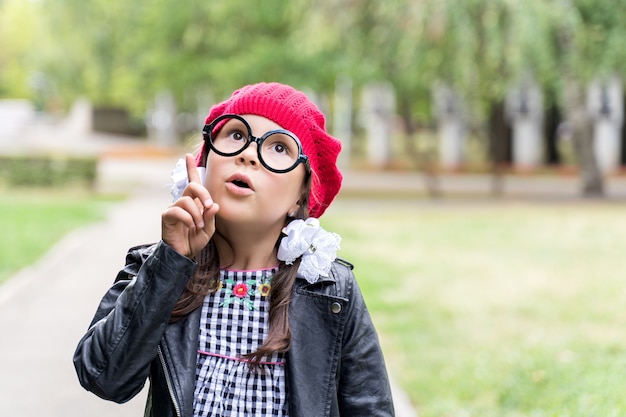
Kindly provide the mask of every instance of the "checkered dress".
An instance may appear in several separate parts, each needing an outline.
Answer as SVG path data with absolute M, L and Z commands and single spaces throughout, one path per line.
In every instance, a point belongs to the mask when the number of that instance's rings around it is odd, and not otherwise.
M 285 370 L 285 355 L 277 353 L 263 360 L 261 370 L 251 370 L 242 355 L 255 351 L 264 341 L 268 330 L 269 292 L 272 277 L 277 268 L 257 271 L 221 271 L 221 287 L 217 292 L 206 297 L 203 304 L 201 317 L 194 403 L 194 417 L 217 416 L 223 417 L 230 416 L 262 417 L 271 416 L 288 416 Z

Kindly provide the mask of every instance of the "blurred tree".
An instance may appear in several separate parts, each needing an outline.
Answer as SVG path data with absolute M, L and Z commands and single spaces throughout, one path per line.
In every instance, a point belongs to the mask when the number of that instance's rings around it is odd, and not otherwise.
M 601 2 L 590 0 L 554 0 L 554 37 L 557 48 L 557 64 L 555 68 L 560 75 L 556 84 L 560 87 L 561 99 L 569 132 L 573 141 L 581 173 L 583 196 L 604 196 L 604 182 L 594 154 L 592 132 L 592 121 L 586 109 L 586 92 L 588 83 L 595 77 L 607 77 L 618 74 L 623 80 L 626 73 L 623 64 L 626 54 L 626 3 L 622 0 L 609 0 Z
M 196 94 L 210 92 L 220 97 L 241 85 L 262 80 L 279 80 L 304 87 L 329 88 L 332 82 L 330 66 L 313 54 L 299 47 L 298 25 L 304 18 L 304 1 L 284 2 L 280 0 L 266 0 L 251 7 L 248 1 L 238 0 L 219 2 L 164 0 L 157 1 L 137 0 L 132 2 L 101 0 L 86 2 L 79 0 L 57 0 L 45 2 L 45 10 L 53 37 L 50 47 L 51 51 L 44 59 L 46 71 L 61 85 L 71 87 L 64 90 L 69 98 L 83 92 L 97 104 L 121 105 L 140 111 L 145 108 L 156 92 L 165 89 L 171 90 L 181 105 L 191 101 L 190 107 L 196 104 Z M 70 49 L 71 55 L 62 53 Z
M 437 79 L 459 92 L 465 101 L 469 112 L 470 128 L 481 137 L 486 139 L 488 159 L 491 163 L 493 176 L 492 191 L 498 195 L 503 189 L 502 172 L 503 165 L 510 157 L 510 147 L 505 110 L 505 98 L 509 89 L 524 77 L 530 75 L 544 85 L 550 85 L 554 63 L 553 47 L 550 40 L 551 22 L 546 3 L 541 0 L 530 0 L 523 2 L 504 0 L 485 1 L 471 0 L 460 3 L 450 0 L 440 2 L 429 0 L 429 5 L 435 18 L 430 24 L 429 36 L 424 38 L 434 66 L 429 72 Z
M 34 62 L 67 104 L 78 95 L 87 95 L 95 104 L 123 106 L 141 115 L 159 90 L 171 89 L 182 109 L 195 110 L 200 101 L 205 106 L 243 84 L 264 80 L 276 80 L 324 93 L 332 91 L 336 76 L 350 76 L 357 88 L 367 81 L 388 80 L 395 86 L 399 112 L 406 127 L 406 150 L 414 151 L 417 127 L 431 123 L 431 88 L 436 81 L 448 85 L 464 97 L 475 132 L 486 138 L 495 174 L 506 157 L 504 98 L 508 89 L 527 73 L 541 84 L 549 102 L 559 103 L 564 110 L 573 100 L 564 99 L 564 85 L 577 85 L 581 95 L 590 78 L 616 73 L 623 77 L 625 70 L 620 65 L 626 53 L 626 0 L 488 0 L 384 0 L 294 0 L 287 2 L 281 0 L 213 2 L 197 0 L 91 0 L 40 0 L 27 7 L 32 2 L 3 0 L 0 39 L 11 39 L 0 52 L 0 88 L 24 89 L 26 72 L 17 70 Z M 48 36 L 38 35 L 35 45 L 32 25 L 26 21 L 42 22 Z M 32 55 L 25 57 L 18 52 L 31 47 Z M 588 169 L 584 156 L 579 155 L 582 168 Z M 567 110 L 569 120 L 581 121 Z
M 549 78 L 552 59 L 550 38 L 546 34 L 551 25 L 546 20 L 543 0 L 520 2 L 509 0 L 469 0 L 461 2 L 453 0 L 397 0 L 382 2 L 370 0 L 320 0 L 314 4 L 325 11 L 324 16 L 328 26 L 336 28 L 344 51 L 345 71 L 354 75 L 358 84 L 368 80 L 383 79 L 390 81 L 396 88 L 399 112 L 407 131 L 406 149 L 418 159 L 421 167 L 428 173 L 428 159 L 415 150 L 415 131 L 420 123 L 428 123 L 434 118 L 431 114 L 431 91 L 435 82 L 440 82 L 451 87 L 463 96 L 468 105 L 471 120 L 489 137 L 492 161 L 497 169 L 503 159 L 504 97 L 511 84 L 529 70 L 542 80 Z M 490 121 L 485 131 L 481 122 L 486 119 Z
M 40 40 L 41 47 L 38 53 L 38 66 L 55 87 L 59 97 L 67 106 L 75 97 L 86 96 L 98 105 L 129 104 L 120 99 L 118 89 L 120 78 L 125 79 L 126 75 L 130 71 L 129 64 L 122 59 L 128 49 L 130 42 L 135 14 L 132 9 L 136 2 L 125 2 L 98 0 L 86 2 L 78 0 L 63 0 L 47 1 L 43 0 L 38 3 L 39 10 L 44 17 L 44 24 L 48 36 Z M 138 94 L 127 90 L 126 95 Z
M 509 88 L 523 77 L 529 74 L 540 83 L 545 93 L 547 107 L 558 104 L 568 112 L 571 127 L 586 126 L 576 129 L 576 140 L 585 194 L 602 193 L 602 179 L 594 170 L 590 142 L 590 128 L 580 111 L 584 110 L 584 95 L 579 96 L 577 117 L 571 110 L 572 100 L 564 98 L 564 85 L 577 86 L 581 95 L 592 77 L 619 73 L 623 78 L 625 70 L 618 65 L 626 53 L 626 2 L 622 0 L 529 0 L 522 2 L 514 0 L 392 0 L 385 2 L 366 0 L 319 0 L 314 5 L 324 11 L 324 22 L 338 33 L 339 43 L 345 49 L 343 70 L 355 76 L 357 83 L 370 79 L 389 79 L 397 89 L 399 112 L 410 135 L 417 123 L 429 120 L 430 90 L 435 81 L 440 81 L 462 94 L 468 106 L 475 130 L 487 138 L 489 155 L 494 171 L 494 192 L 501 190 L 501 166 L 509 154 L 504 109 L 504 99 Z
M 626 2 L 622 0 L 611 0 L 600 2 L 592 0 L 529 0 L 522 2 L 507 0 L 488 1 L 472 0 L 460 3 L 450 0 L 439 3 L 439 7 L 445 7 L 445 38 L 432 53 L 454 61 L 442 60 L 438 71 L 446 81 L 459 89 L 474 106 L 473 120 L 487 120 L 487 135 L 489 139 L 490 158 L 494 166 L 496 192 L 499 185 L 499 168 L 506 157 L 505 131 L 503 109 L 503 101 L 506 90 L 526 72 L 530 72 L 542 85 L 549 107 L 555 102 L 564 110 L 572 135 L 581 171 L 583 195 L 603 195 L 603 179 L 598 169 L 593 152 L 590 121 L 585 109 L 586 87 L 593 77 L 617 74 L 624 78 L 623 62 L 626 52 Z M 443 64 L 453 62 L 453 66 Z
M 2 0 L 0 6 L 0 97 L 23 98 L 32 98 L 32 92 L 28 85 L 32 82 L 33 73 L 23 69 L 30 67 L 32 57 L 31 53 L 35 48 L 37 44 L 38 15 L 31 3 L 20 0 Z
M 334 68 L 338 76 L 349 76 L 357 89 L 368 82 L 389 81 L 395 88 L 398 112 L 405 128 L 405 151 L 412 155 L 426 175 L 426 185 L 432 194 L 438 194 L 427 155 L 419 152 L 415 142 L 418 123 L 429 123 L 430 90 L 436 74 L 429 46 L 424 40 L 424 31 L 431 27 L 430 19 L 434 14 L 428 4 L 428 0 L 394 0 L 382 2 L 374 0 L 318 0 L 312 4 L 305 27 L 312 36 L 310 42 L 318 48 L 324 48 L 328 56 L 334 57 Z M 321 33 L 318 28 L 325 28 Z

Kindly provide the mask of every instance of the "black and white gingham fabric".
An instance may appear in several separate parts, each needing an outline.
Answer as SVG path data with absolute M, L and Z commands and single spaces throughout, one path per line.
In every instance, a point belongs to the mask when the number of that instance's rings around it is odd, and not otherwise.
M 276 269 L 255 271 L 221 271 L 222 285 L 219 291 L 206 297 L 202 309 L 200 328 L 194 407 L 194 416 L 246 417 L 287 416 L 285 365 L 285 355 L 276 353 L 265 359 L 260 370 L 251 370 L 247 362 L 241 359 L 242 355 L 255 351 L 263 342 L 268 330 L 269 292 L 271 277 Z

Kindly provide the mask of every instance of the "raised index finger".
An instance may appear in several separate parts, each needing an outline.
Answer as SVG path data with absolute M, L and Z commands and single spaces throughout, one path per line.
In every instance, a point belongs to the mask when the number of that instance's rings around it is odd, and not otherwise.
M 189 182 L 202 183 L 202 180 L 198 171 L 196 164 L 195 157 L 191 154 L 186 154 L 185 158 L 186 160 L 186 165 L 188 180 Z

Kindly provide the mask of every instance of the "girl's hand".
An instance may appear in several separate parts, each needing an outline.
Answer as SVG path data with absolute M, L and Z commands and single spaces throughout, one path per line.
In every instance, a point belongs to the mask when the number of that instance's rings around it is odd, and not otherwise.
M 201 183 L 193 155 L 187 153 L 186 158 L 187 173 L 189 182 L 180 198 L 167 208 L 162 214 L 162 232 L 161 239 L 179 253 L 191 258 L 205 247 L 215 232 L 215 215 L 219 209 L 218 205 L 213 202 L 209 192 Z

